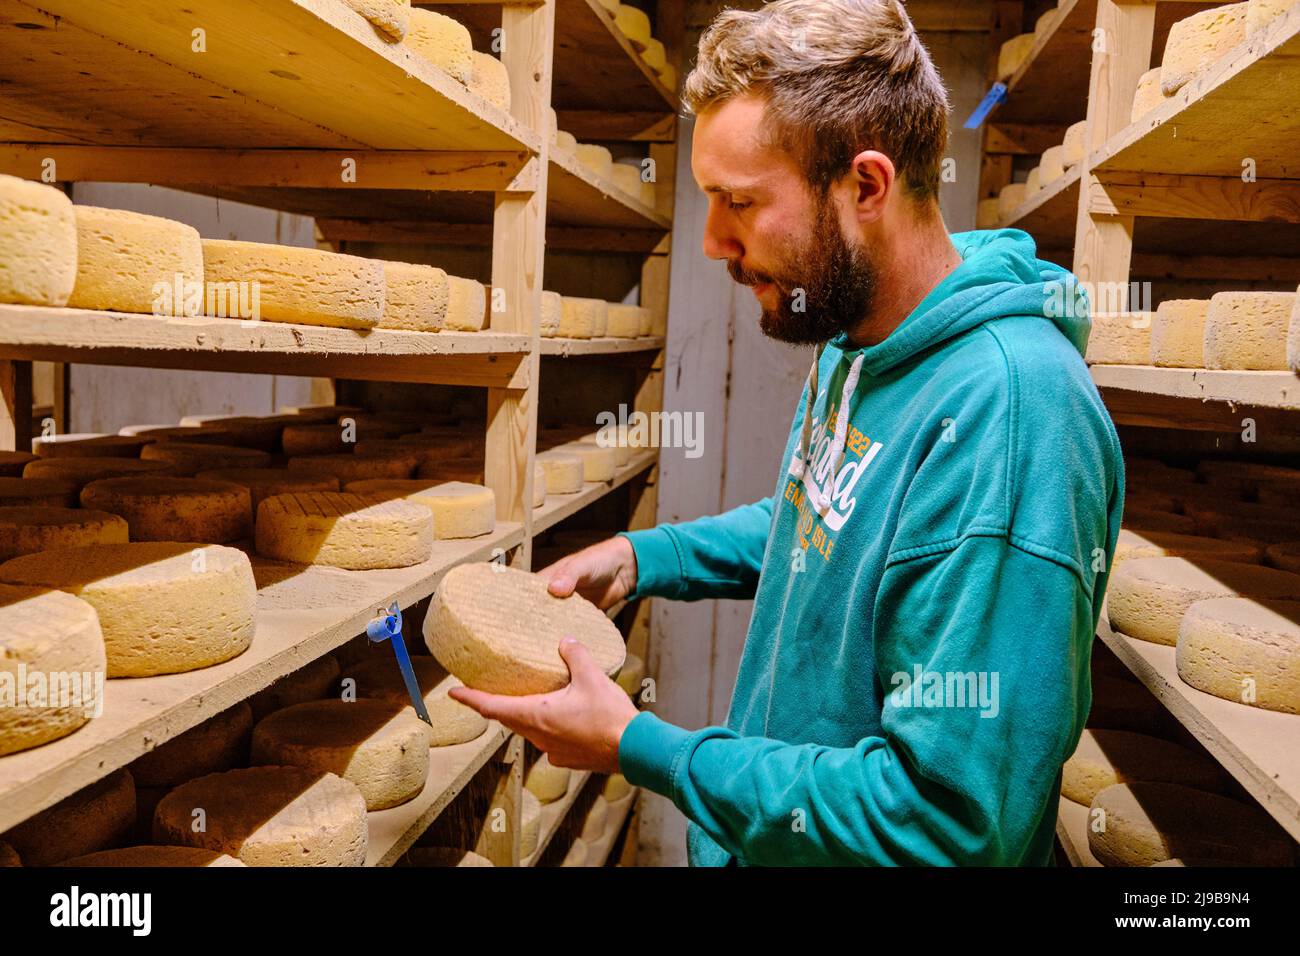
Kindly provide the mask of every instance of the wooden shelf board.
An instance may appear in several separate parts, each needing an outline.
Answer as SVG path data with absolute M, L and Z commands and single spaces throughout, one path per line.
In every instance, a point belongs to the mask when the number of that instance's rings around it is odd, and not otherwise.
M 1163 174 L 1241 177 L 1247 156 L 1256 162 L 1256 175 L 1262 179 L 1300 179 L 1300 163 L 1295 146 L 1300 140 L 1300 101 L 1295 94 L 1300 85 L 1300 7 L 1294 7 L 1218 60 L 1155 109 L 1121 131 L 1090 157 L 1091 166 L 1098 171 L 1158 172 Z M 1162 4 L 1186 10 L 1186 4 Z
M 457 745 L 429 748 L 429 776 L 422 792 L 412 800 L 397 807 L 368 812 L 368 845 L 365 866 L 393 866 L 462 790 L 474 776 L 506 742 L 509 732 L 497 722 L 491 721 L 482 735 L 473 741 Z
M 1070 863 L 1073 867 L 1099 867 L 1103 865 L 1092 855 L 1088 840 L 1089 808 L 1068 799 L 1060 796 L 1056 833 Z
M 606 865 L 610 853 L 628 818 L 634 803 L 640 795 L 640 788 L 633 787 L 630 794 L 618 801 L 609 803 L 605 830 L 600 838 L 588 845 L 587 867 L 602 867 Z
M 1206 694 L 1182 682 L 1177 673 L 1174 647 L 1137 640 L 1111 630 L 1104 611 L 1097 636 L 1226 769 L 1292 837 L 1300 839 L 1300 749 L 1295 745 L 1300 736 L 1300 716 L 1252 707 Z
M 611 179 L 598 176 L 579 162 L 573 153 L 552 150 L 548 183 L 548 224 L 636 228 L 658 227 L 666 232 L 673 228 L 670 218 L 641 203 L 639 198 L 622 192 Z
M 1164 368 L 1145 365 L 1092 365 L 1090 371 L 1094 382 L 1098 387 L 1180 398 L 1201 402 L 1210 401 L 1227 402 L 1237 405 L 1300 410 L 1300 375 L 1294 372 L 1274 371 L 1246 371 Z
M 383 381 L 434 381 L 441 379 L 487 384 L 509 380 L 521 363 L 530 343 L 529 336 L 491 332 L 419 332 L 384 329 L 360 331 L 264 321 L 256 322 L 204 317 L 184 318 L 0 304 L 0 357 L 15 359 L 275 374 L 332 376 Z
M 619 338 L 605 337 L 593 339 L 553 338 L 541 338 L 540 355 L 569 357 L 574 356 L 630 353 L 656 351 L 663 348 L 665 340 L 661 335 L 635 338 Z
M 607 482 L 586 482 L 581 491 L 566 495 L 548 494 L 545 503 L 533 512 L 533 532 L 535 536 L 593 503 L 656 464 L 658 460 L 658 449 L 635 451 L 628 463 L 617 469 L 614 478 Z
M 0 141 L 127 145 L 242 147 L 368 147 L 396 149 L 540 149 L 540 137 L 402 45 L 385 42 L 362 16 L 332 0 L 141 0 L 0 0 Z M 192 30 L 203 28 L 206 52 L 194 52 Z
M 997 123 L 1038 123 L 1069 124 L 1085 118 L 1091 59 L 1092 33 L 1096 17 L 1097 0 L 1064 0 L 1057 6 L 1058 18 L 1050 30 L 1036 41 L 1028 59 L 1007 81 L 1008 91 L 1006 101 L 998 107 L 990 121 Z M 1033 29 L 1033 23 L 1026 23 L 1027 32 Z
M 187 673 L 106 681 L 104 713 L 71 735 L 37 748 L 0 758 L 0 832 L 126 764 L 145 752 L 220 712 L 361 634 L 377 608 L 396 600 L 403 608 L 431 594 L 444 574 L 456 564 L 490 559 L 496 552 L 522 543 L 522 530 L 518 524 L 501 522 L 493 534 L 473 539 L 435 542 L 432 559 L 409 569 L 346 571 L 331 568 L 257 564 L 262 583 L 258 593 L 257 627 L 251 648 L 228 662 Z
M 1066 171 L 1065 175 L 1047 184 L 1032 197 L 1015 210 L 1005 222 L 999 223 L 998 228 L 1019 228 L 1031 234 L 1042 249 L 1059 249 L 1073 247 L 1079 196 L 1080 167 L 1077 165 Z
M 542 806 L 541 810 L 540 833 L 537 847 L 533 853 L 521 861 L 520 865 L 524 867 L 534 867 L 545 851 L 592 775 L 586 771 L 572 771 L 570 777 L 568 789 L 563 797 Z

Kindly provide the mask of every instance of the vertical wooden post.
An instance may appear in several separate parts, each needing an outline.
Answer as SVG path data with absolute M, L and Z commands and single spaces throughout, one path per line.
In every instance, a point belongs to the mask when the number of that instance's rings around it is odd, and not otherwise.
M 520 849 L 522 772 L 524 749 L 524 738 L 511 734 L 498 761 L 503 767 L 490 801 L 485 822 L 474 847 L 474 851 L 490 860 L 495 865 L 501 867 L 518 867 L 520 862 Z M 505 814 L 505 828 L 497 828 L 498 813 Z
M 492 330 L 530 335 L 531 346 L 517 387 L 489 389 L 485 481 L 496 493 L 498 519 L 523 523 L 524 539 L 512 562 L 527 569 L 531 561 L 533 463 L 535 453 L 541 296 L 543 279 L 545 219 L 549 153 L 548 117 L 553 63 L 555 0 L 547 0 L 536 7 L 503 7 L 501 57 L 510 77 L 512 115 L 540 134 L 537 185 L 532 193 L 506 192 L 496 194 L 494 218 L 489 310 Z
M 33 407 L 32 390 L 32 367 L 30 361 L 0 360 L 0 396 L 3 400 L 0 410 L 0 450 L 31 451 L 31 431 Z

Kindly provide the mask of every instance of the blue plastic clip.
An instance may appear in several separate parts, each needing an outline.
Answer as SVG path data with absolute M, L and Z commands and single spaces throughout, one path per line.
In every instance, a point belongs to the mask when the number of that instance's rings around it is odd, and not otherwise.
M 393 648 L 398 666 L 417 716 L 427 724 L 432 725 L 402 635 L 402 613 L 397 603 L 393 602 L 388 609 L 378 608 L 378 617 L 367 624 L 366 633 L 369 641 L 376 643 L 389 640 Z
M 996 81 L 963 125 L 967 129 L 975 129 L 980 126 L 991 111 L 998 105 L 1005 101 L 1008 89 L 1006 85 Z

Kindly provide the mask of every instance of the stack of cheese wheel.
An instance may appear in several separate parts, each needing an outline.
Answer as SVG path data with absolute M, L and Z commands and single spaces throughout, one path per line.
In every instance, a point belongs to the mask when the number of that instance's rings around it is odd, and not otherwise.
M 281 435 L 284 427 L 293 420 L 291 416 L 279 415 L 219 415 L 188 415 L 181 419 L 179 427 L 195 427 L 199 430 L 195 440 L 202 441 L 206 434 L 213 433 L 219 437 L 213 442 L 254 448 L 273 453 L 279 452 L 281 447 Z
M 74 594 L 94 607 L 104 637 L 108 677 L 133 677 L 182 672 L 210 666 L 242 654 L 253 638 L 256 589 L 248 557 L 240 551 L 225 546 L 167 542 L 137 542 L 50 550 L 15 558 L 0 566 L 0 582 L 54 588 Z
M 262 556 L 300 564 L 321 564 L 353 570 L 407 567 L 428 560 L 432 552 L 433 524 L 429 509 L 401 500 L 379 500 L 349 493 L 320 492 L 280 495 L 267 498 L 259 504 L 255 526 L 256 550 Z
M 1126 730 L 1084 729 L 1074 752 L 1064 765 L 1061 788 L 1062 796 L 1087 807 L 1101 790 L 1116 784 L 1143 781 L 1176 783 L 1211 792 L 1223 792 L 1225 785 L 1223 770 L 1214 761 L 1180 745 L 1158 738 Z
M 1294 861 L 1293 841 L 1260 809 L 1228 797 L 1173 783 L 1144 781 L 1116 784 L 1099 791 L 1090 804 L 1089 848 L 1094 856 L 1105 866 L 1148 866 L 1175 858 L 1244 863 L 1266 866 L 1290 866 Z
M 56 548 L 76 547 L 97 544 L 127 543 L 128 538 L 128 523 L 118 515 L 98 510 L 43 507 L 0 507 L 0 561 L 23 555 Z
M 73 308 L 178 316 L 197 314 L 198 297 L 192 297 L 188 291 L 202 287 L 204 263 L 199 233 L 191 225 L 129 211 L 78 205 L 74 207 L 77 231 L 77 280 L 67 304 Z
M 82 855 L 119 846 L 129 835 L 135 823 L 135 788 L 131 774 L 125 770 L 118 770 L 35 815 L 0 836 L 17 852 L 24 866 L 48 866 Z
M 83 507 L 121 516 L 129 526 L 130 538 L 135 541 L 185 541 L 222 544 L 248 537 L 253 529 L 249 489 L 231 482 L 179 477 L 121 477 L 92 481 L 81 490 L 80 499 Z
M 200 848 L 162 845 L 141 845 L 95 852 L 67 860 L 57 865 L 65 867 L 92 868 L 110 867 L 117 868 L 167 867 L 199 868 L 214 867 L 245 867 L 244 863 L 224 853 Z
M 494 491 L 482 485 L 455 481 L 447 482 L 426 479 L 402 480 L 373 479 L 349 483 L 343 490 L 382 499 L 399 498 L 428 508 L 433 518 L 435 538 L 442 540 L 468 538 L 490 533 L 495 529 L 496 503 Z
M 1186 684 L 1221 698 L 1269 710 L 1300 715 L 1300 600 L 1258 602 L 1241 598 L 1220 598 L 1200 601 L 1191 605 L 1182 619 L 1177 641 L 1176 662 L 1179 676 Z M 1300 591 L 1293 591 L 1289 596 L 1300 599 Z
M 487 721 L 476 711 L 448 696 L 448 691 L 462 684 L 431 658 L 422 655 L 411 658 L 412 667 L 432 726 L 428 746 L 438 747 L 456 745 L 476 739 L 487 729 Z M 372 699 L 410 706 L 409 694 L 395 659 L 386 654 L 379 658 L 342 668 L 340 678 L 345 684 L 351 679 L 357 698 Z
M 259 766 L 203 776 L 175 788 L 159 803 L 154 816 L 154 840 L 163 844 L 201 847 L 235 857 L 250 866 L 361 866 L 365 861 L 368 838 L 365 800 L 356 785 L 336 775 L 283 766 Z M 201 809 L 205 826 L 196 830 L 194 813 Z
M 456 566 L 444 576 L 431 602 L 423 627 L 427 646 L 440 663 L 470 687 L 501 694 L 524 695 L 549 692 L 567 686 L 570 671 L 559 653 L 560 641 L 569 636 L 583 643 L 603 672 L 614 674 L 624 661 L 625 649 L 621 633 L 604 613 L 577 594 L 561 599 L 549 594 L 546 583 L 536 575 L 495 564 L 479 563 Z M 520 628 L 519 621 L 528 621 L 528 627 Z
M 73 205 L 64 192 L 52 186 L 0 174 L 0 302 L 39 306 L 62 307 L 66 305 L 73 289 L 77 273 L 77 226 Z
M 531 766 L 525 778 L 524 786 L 543 804 L 557 801 L 567 793 L 571 777 L 571 771 L 565 768 L 558 768 L 552 764 L 544 753 Z
M 357 785 L 369 810 L 385 809 L 408 802 L 423 790 L 428 774 L 428 727 L 401 703 L 377 699 L 346 700 L 336 699 L 305 702 L 281 709 L 260 721 L 253 732 L 251 759 L 252 765 L 293 766 L 310 771 L 333 773 Z
M 94 607 L 86 602 L 60 591 L 0 585 L 0 674 L 11 687 L 26 687 L 29 693 L 20 700 L 15 694 L 0 710 L 0 756 L 35 747 L 63 737 L 81 728 L 104 705 L 98 694 L 106 671 L 106 655 L 102 633 Z M 38 688 L 33 679 L 38 677 L 51 691 L 57 679 L 67 677 L 71 693 L 66 701 L 39 700 L 29 695 Z

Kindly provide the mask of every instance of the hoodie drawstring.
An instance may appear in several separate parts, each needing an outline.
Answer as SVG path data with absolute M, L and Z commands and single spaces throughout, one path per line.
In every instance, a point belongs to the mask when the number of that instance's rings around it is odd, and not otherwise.
M 851 410 L 850 404 L 856 390 L 865 353 L 859 352 L 853 361 L 845 380 L 838 409 L 836 426 L 829 453 L 830 467 L 825 485 L 819 488 L 815 484 L 810 490 L 810 501 L 818 512 L 829 506 L 836 476 L 844 458 Z M 809 378 L 808 399 L 806 406 L 796 468 L 796 477 L 802 477 L 808 465 L 808 458 L 812 452 L 810 445 L 812 414 L 817 392 L 818 369 L 823 347 L 818 346 Z
M 825 348 L 824 344 L 818 344 L 815 348 L 815 352 L 807 382 L 807 397 L 799 444 L 794 469 L 795 478 L 802 478 L 810 448 L 812 415 L 819 389 L 818 381 L 820 361 Z

